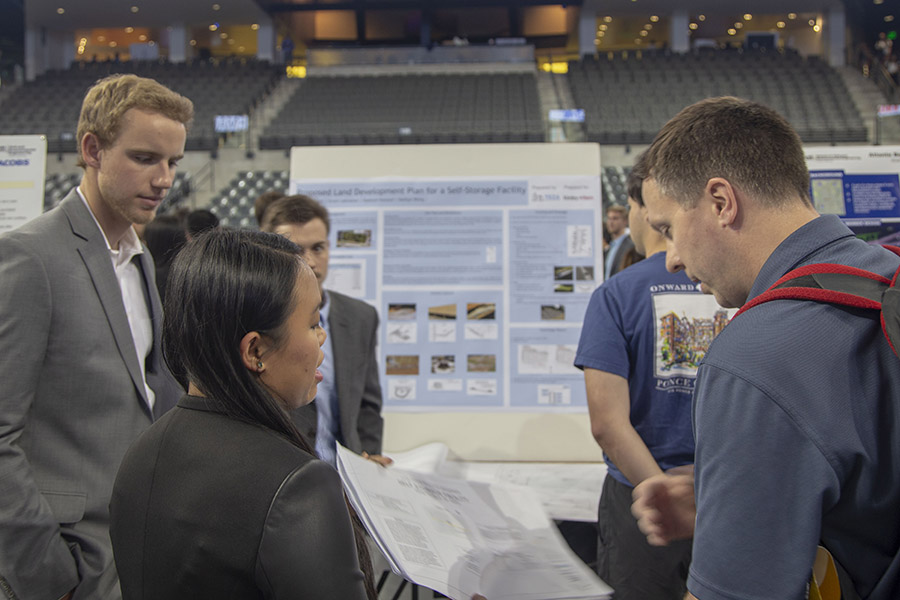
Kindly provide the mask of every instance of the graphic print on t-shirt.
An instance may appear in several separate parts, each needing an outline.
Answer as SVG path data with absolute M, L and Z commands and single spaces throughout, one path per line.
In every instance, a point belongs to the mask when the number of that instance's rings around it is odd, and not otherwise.
M 654 320 L 656 331 L 655 373 L 658 389 L 692 388 L 697 369 L 714 337 L 727 325 L 730 317 L 729 312 L 719 306 L 712 295 L 692 293 L 661 293 L 653 295 Z

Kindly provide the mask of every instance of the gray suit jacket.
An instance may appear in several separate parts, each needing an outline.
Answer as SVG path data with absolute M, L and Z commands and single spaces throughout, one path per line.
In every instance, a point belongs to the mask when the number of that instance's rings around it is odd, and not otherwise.
M 0 238 L 0 425 L 0 589 L 10 598 L 54 600 L 77 586 L 75 598 L 107 599 L 120 597 L 108 532 L 108 506 L 115 474 L 126 449 L 154 419 L 176 403 L 182 392 L 162 363 L 160 348 L 161 305 L 156 289 L 152 259 L 146 251 L 139 259 L 153 327 L 154 346 L 146 366 L 147 381 L 156 394 L 154 414 L 149 410 L 134 344 L 121 293 L 105 240 L 86 206 L 74 190 L 54 209 Z
M 357 453 L 381 454 L 382 449 L 383 419 L 381 415 L 382 397 L 376 354 L 376 346 L 379 320 L 377 312 L 370 304 L 330 290 L 326 293 L 331 304 L 329 315 L 329 337 L 333 347 L 334 368 L 340 416 L 341 444 Z M 316 402 L 307 405 L 292 412 L 295 424 L 303 435 L 314 445 L 317 427 Z

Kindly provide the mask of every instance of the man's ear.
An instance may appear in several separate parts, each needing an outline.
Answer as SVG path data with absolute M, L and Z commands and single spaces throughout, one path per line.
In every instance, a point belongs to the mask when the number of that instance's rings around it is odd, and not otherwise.
M 706 183 L 705 193 L 712 203 L 711 207 L 719 224 L 723 227 L 727 227 L 734 224 L 738 221 L 740 210 L 740 203 L 737 192 L 730 182 L 724 178 L 716 177 L 711 179 Z
M 96 134 L 88 132 L 83 137 L 81 141 L 81 151 L 82 157 L 86 165 L 95 168 L 100 168 L 100 153 L 101 149 L 100 145 L 100 141 Z
M 242 362 L 248 370 L 258 373 L 263 371 L 265 367 L 263 360 L 263 356 L 268 352 L 269 344 L 261 334 L 255 331 L 250 331 L 240 341 L 239 349 Z

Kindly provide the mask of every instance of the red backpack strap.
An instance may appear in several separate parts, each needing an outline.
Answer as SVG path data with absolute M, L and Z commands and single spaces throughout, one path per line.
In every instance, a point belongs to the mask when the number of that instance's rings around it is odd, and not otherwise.
M 777 281 L 766 291 L 748 302 L 736 313 L 734 318 L 759 304 L 778 299 L 789 299 L 810 300 L 865 309 L 880 310 L 882 306 L 881 297 L 885 287 L 891 285 L 891 280 L 869 271 L 843 265 L 827 263 L 818 263 L 797 268 L 787 273 Z
M 900 288 L 898 288 L 898 278 L 900 278 L 900 266 L 894 275 L 889 288 L 885 292 L 882 299 L 881 323 L 884 334 L 895 353 L 900 357 L 900 351 L 898 351 L 898 344 L 900 344 Z M 892 246 L 884 246 L 889 250 L 900 256 L 900 247 Z

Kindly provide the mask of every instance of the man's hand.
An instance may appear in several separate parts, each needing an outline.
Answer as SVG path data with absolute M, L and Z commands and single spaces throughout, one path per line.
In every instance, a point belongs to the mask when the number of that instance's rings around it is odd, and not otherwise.
M 632 512 L 638 521 L 638 526 L 647 537 L 649 544 L 656 546 L 664 546 L 673 541 L 688 539 L 693 536 L 696 513 L 693 473 L 688 474 L 662 474 L 647 479 L 634 488 Z
M 392 459 L 386 456 L 380 455 L 371 455 L 364 451 L 361 455 L 364 458 L 385 467 L 393 463 Z

